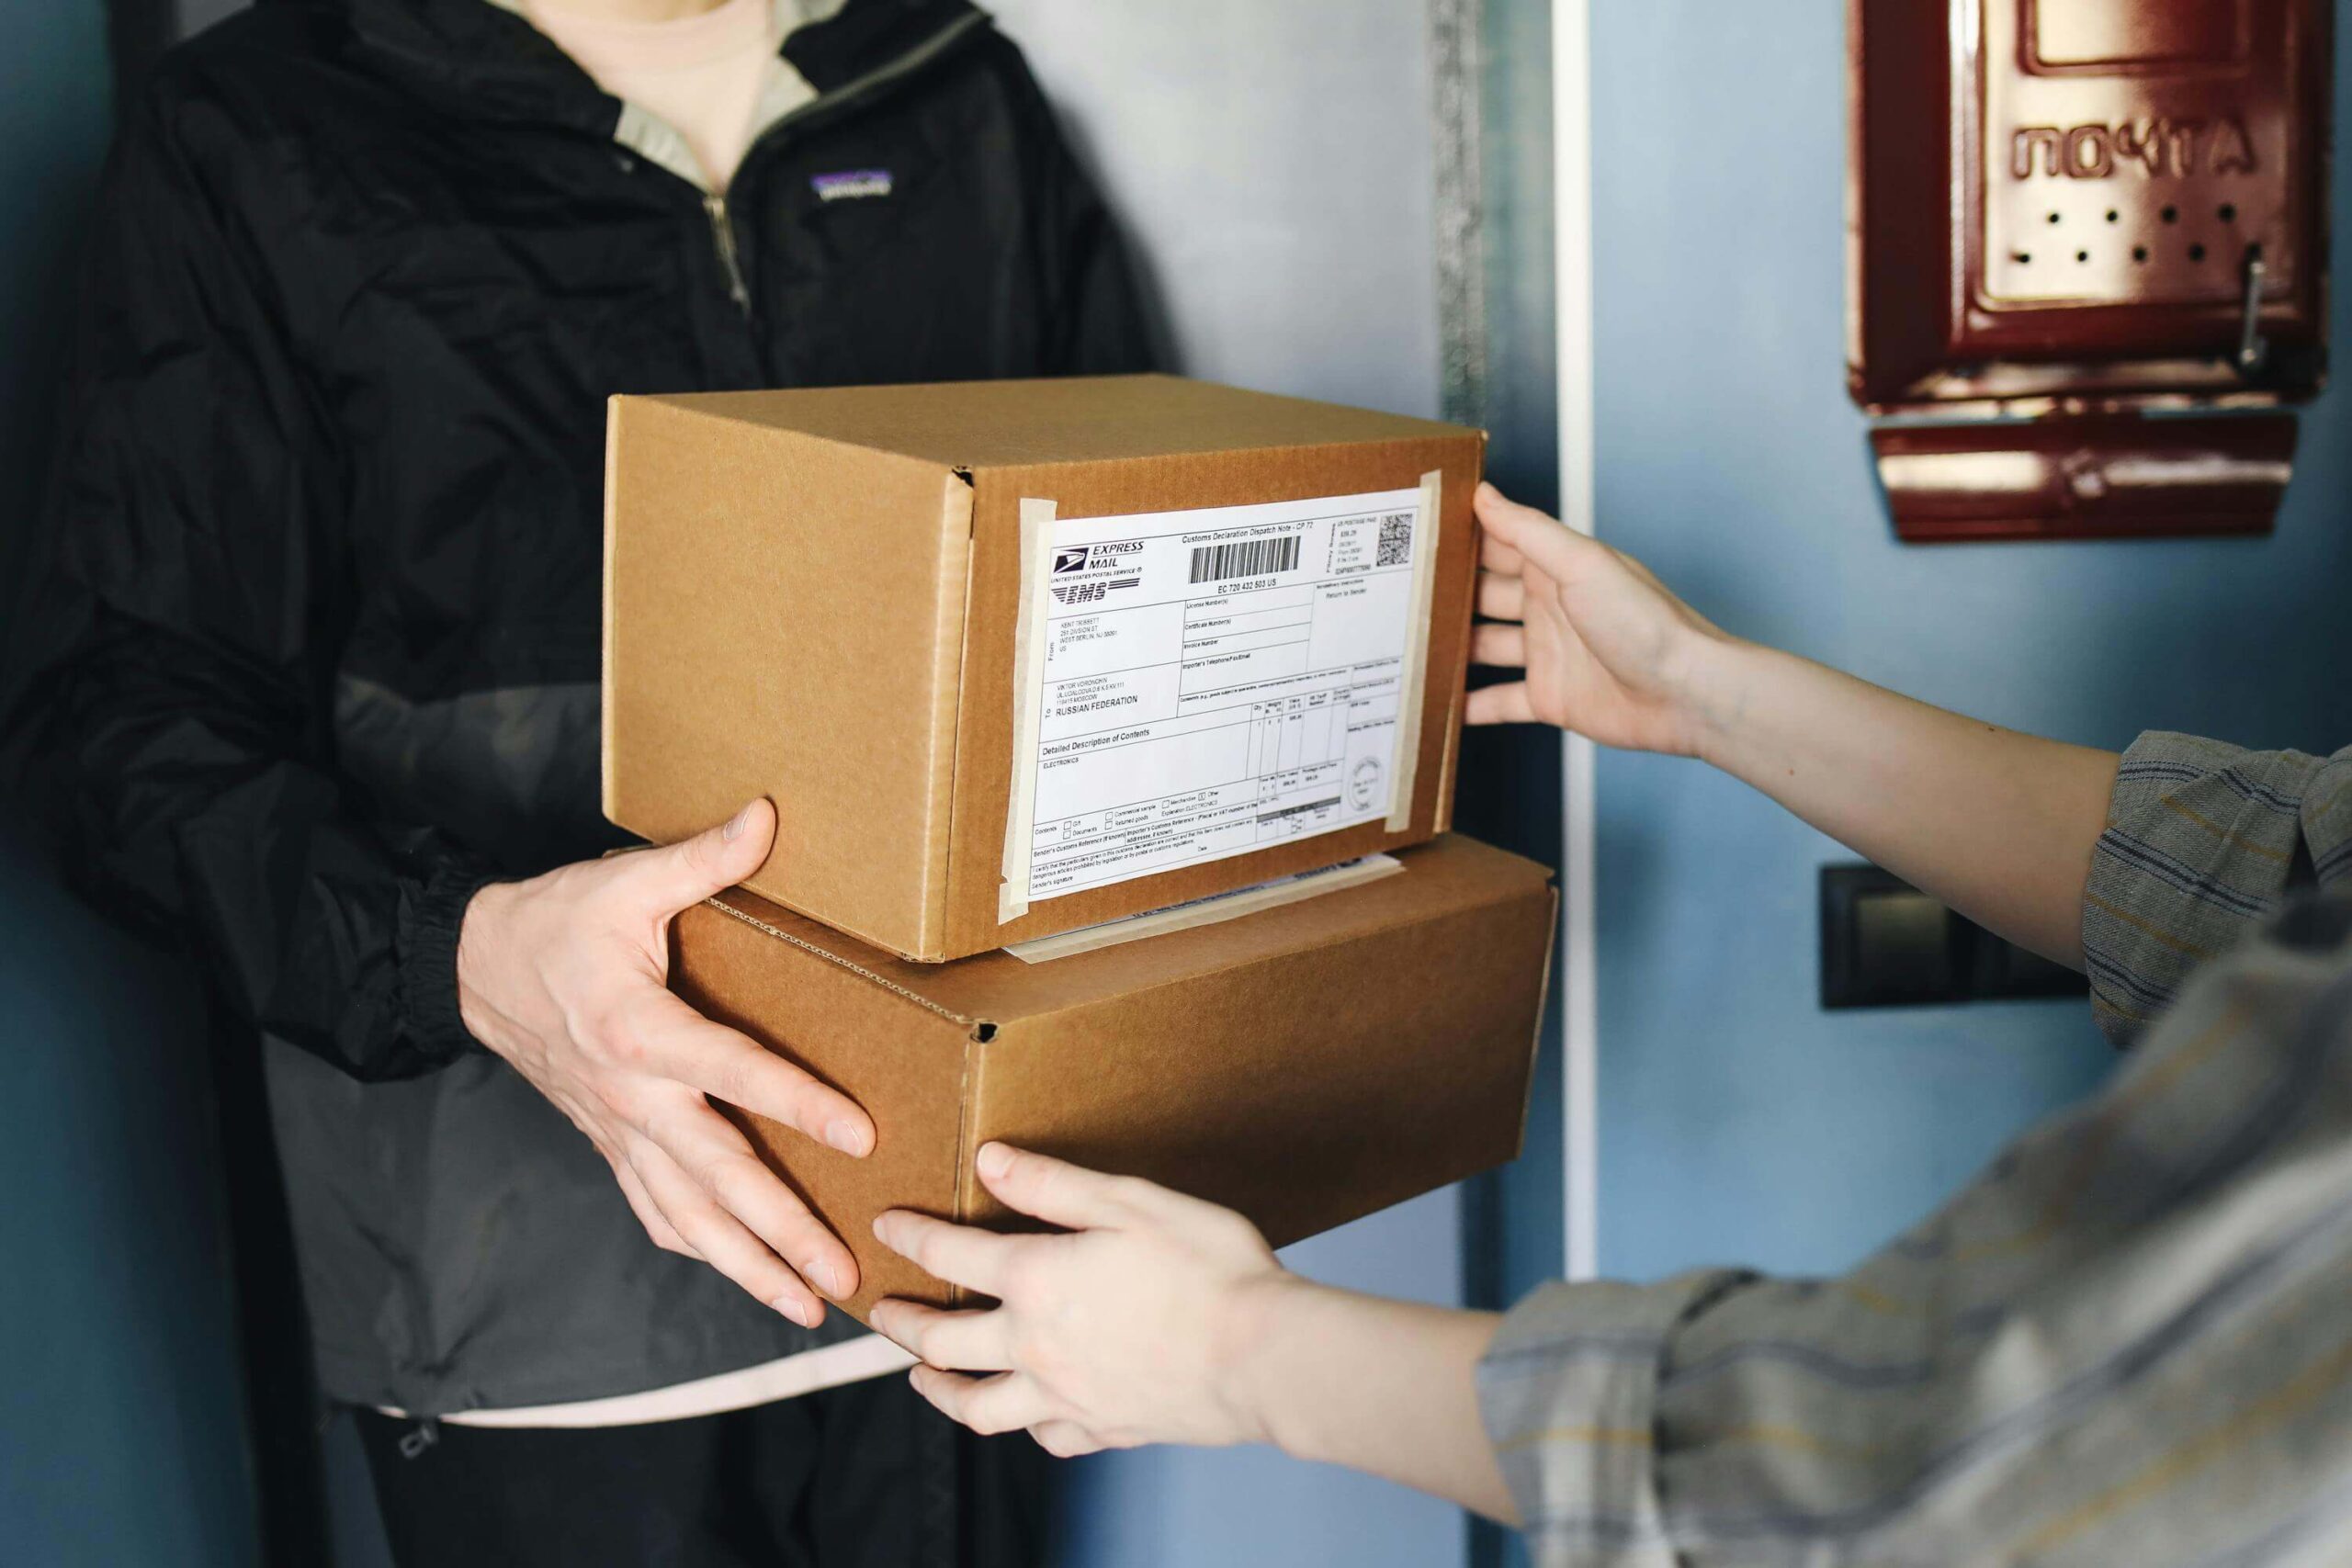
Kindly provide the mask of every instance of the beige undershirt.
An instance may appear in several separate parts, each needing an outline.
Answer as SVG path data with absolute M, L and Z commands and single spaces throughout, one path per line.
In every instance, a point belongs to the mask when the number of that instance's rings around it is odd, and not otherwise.
M 568 0 L 520 0 L 523 15 L 568 53 L 604 90 L 676 129 L 700 165 L 710 191 L 723 193 L 752 137 L 754 114 L 781 43 L 773 0 L 726 0 L 701 15 L 659 22 L 619 20 L 583 13 Z
M 833 6 L 800 1 L 788 7 L 768 0 L 727 0 L 711 11 L 673 23 L 616 22 L 567 11 L 563 0 L 503 0 L 565 50 L 603 89 L 676 131 L 691 152 L 708 190 L 723 192 L 758 127 L 812 95 L 778 58 L 780 20 L 786 15 L 829 14 Z M 723 1414 L 881 1375 L 910 1366 L 914 1358 L 885 1337 L 871 1335 L 693 1382 L 628 1394 L 549 1405 L 465 1411 L 440 1417 L 450 1425 L 513 1428 L 587 1428 L 645 1424 Z

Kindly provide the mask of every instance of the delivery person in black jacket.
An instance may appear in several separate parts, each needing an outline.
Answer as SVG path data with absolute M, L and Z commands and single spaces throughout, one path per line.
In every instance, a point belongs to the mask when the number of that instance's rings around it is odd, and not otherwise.
M 90 250 L 61 464 L 8 728 L 39 795 L 54 807 L 74 876 L 109 905 L 184 942 L 264 1064 L 320 1379 L 328 1396 L 357 1408 L 396 1551 L 407 1563 L 929 1562 L 922 1504 L 954 1481 L 919 1460 L 919 1412 L 890 1348 L 820 1303 L 854 1288 L 854 1263 L 705 1100 L 723 1097 L 856 1154 L 876 1133 L 854 1103 L 671 998 L 662 986 L 668 916 L 759 864 L 775 827 L 765 802 L 688 844 L 616 857 L 596 806 L 604 401 L 612 393 L 989 378 L 1146 367 L 1133 293 L 1098 201 L 1073 166 L 1016 50 L 966 0 L 775 0 L 747 149 L 722 188 L 672 123 L 604 91 L 518 0 L 266 0 L 175 51 L 124 119 Z M 968 1497 L 959 1513 L 1000 1562 L 1028 1551 Z M 656 0 L 650 17 L 714 10 L 718 0 Z

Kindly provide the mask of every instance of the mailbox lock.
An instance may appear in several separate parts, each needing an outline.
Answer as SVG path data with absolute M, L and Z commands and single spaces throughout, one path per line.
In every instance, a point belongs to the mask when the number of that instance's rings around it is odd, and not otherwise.
M 2260 372 L 2268 358 L 2268 343 L 2261 333 L 2259 321 L 2261 300 L 2267 271 L 2259 242 L 2246 247 L 2241 330 L 2235 362 L 2240 375 L 2250 379 Z

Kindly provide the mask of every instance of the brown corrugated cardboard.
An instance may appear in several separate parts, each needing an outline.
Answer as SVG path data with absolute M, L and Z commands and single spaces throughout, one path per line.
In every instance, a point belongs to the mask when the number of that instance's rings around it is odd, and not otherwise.
M 893 1205 L 989 1224 L 1008 1217 L 973 1177 L 977 1148 L 998 1138 L 1116 1172 L 1139 1175 L 1240 1210 L 1281 1246 L 1512 1158 L 1519 1148 L 1551 943 L 1554 894 L 1542 866 L 1452 834 L 1400 854 L 1402 872 L 1277 908 L 1034 964 L 1000 952 L 940 965 L 901 961 L 740 890 L 684 912 L 674 924 L 673 983 L 684 998 L 842 1088 L 873 1115 L 879 1139 L 870 1156 L 854 1160 L 761 1118 L 739 1116 L 756 1146 L 857 1256 L 862 1284 L 845 1307 L 860 1317 L 884 1294 L 949 1303 L 953 1292 L 872 1240 L 871 1220 Z
M 1159 376 L 615 399 L 608 451 L 604 788 L 606 815 L 649 840 L 680 839 L 764 795 L 779 807 L 777 851 L 747 886 L 763 897 L 910 959 L 950 959 L 1427 840 L 1447 826 L 1476 578 L 1472 501 L 1484 436 L 1457 427 Z M 1067 660 L 1128 648 L 1109 627 L 1151 627 L 1137 666 L 1099 674 Z M 1390 658 L 1347 667 L 1350 625 L 1401 639 Z M 1182 578 L 1187 550 L 1198 592 L 1144 612 L 1119 608 Z M 1168 733 L 1189 725 L 1229 739 L 1241 776 L 1216 775 L 1208 740 Z M 1200 845 L 1258 848 L 1104 883 Z M 1148 545 L 1154 580 L 1126 570 Z M 1159 729 L 1128 726 L 1159 703 Z

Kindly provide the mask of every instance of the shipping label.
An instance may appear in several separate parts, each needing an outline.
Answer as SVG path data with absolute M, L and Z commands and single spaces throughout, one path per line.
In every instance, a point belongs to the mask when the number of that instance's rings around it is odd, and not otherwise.
M 1042 649 L 1030 666 L 1028 754 L 1014 758 L 1030 795 L 1029 898 L 1055 897 L 1385 818 L 1398 774 L 1399 709 L 1418 614 L 1416 569 L 1432 544 L 1418 488 L 1295 502 L 1092 518 L 1056 518 L 1027 614 L 1043 620 Z

